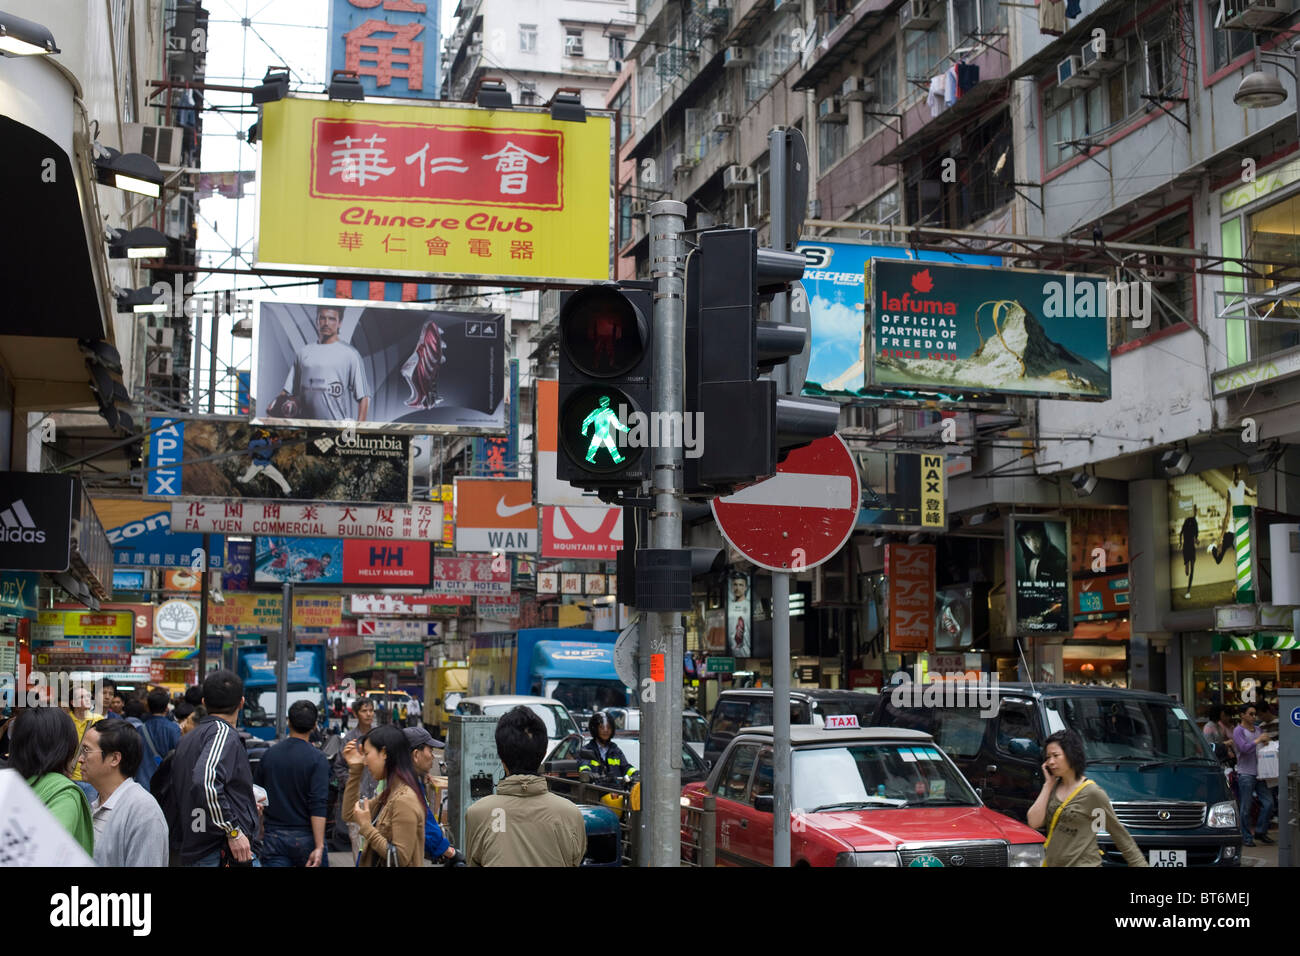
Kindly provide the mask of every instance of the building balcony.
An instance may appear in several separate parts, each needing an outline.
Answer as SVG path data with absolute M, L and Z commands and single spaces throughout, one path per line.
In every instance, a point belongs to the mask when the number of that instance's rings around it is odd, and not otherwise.
M 815 89 L 838 70 L 844 62 L 861 51 L 871 36 L 880 31 L 887 22 L 896 18 L 898 10 L 906 0 L 863 0 L 819 39 L 815 46 L 805 51 L 801 72 L 797 73 L 793 85 L 794 90 Z

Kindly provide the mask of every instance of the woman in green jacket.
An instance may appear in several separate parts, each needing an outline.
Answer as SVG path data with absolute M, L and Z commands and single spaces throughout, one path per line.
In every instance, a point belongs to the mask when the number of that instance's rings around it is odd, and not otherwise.
M 61 823 L 89 856 L 93 856 L 93 828 L 90 807 L 84 794 L 69 775 L 80 753 L 76 727 L 72 718 L 60 709 L 52 707 L 27 708 L 14 720 L 11 732 L 10 768 L 18 771 L 52 815 Z

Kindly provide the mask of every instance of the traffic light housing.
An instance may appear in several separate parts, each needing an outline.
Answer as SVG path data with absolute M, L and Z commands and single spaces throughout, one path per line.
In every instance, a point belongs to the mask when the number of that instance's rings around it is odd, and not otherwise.
M 685 411 L 698 413 L 699 457 L 685 459 L 687 494 L 726 494 L 738 485 L 775 474 L 778 461 L 786 452 L 836 432 L 839 413 L 838 403 L 800 397 L 802 381 L 789 383 L 790 395 L 779 394 L 775 381 L 761 377 L 804 351 L 808 333 L 797 325 L 761 320 L 760 304 L 775 293 L 787 291 L 804 273 L 804 260 L 800 253 L 759 248 L 754 229 L 723 229 L 704 232 L 688 261 L 686 283 L 686 378 Z
M 642 442 L 627 444 L 627 435 L 644 413 L 650 411 L 654 370 L 651 283 L 626 282 L 616 286 L 594 286 L 563 295 L 558 322 L 560 339 L 557 430 L 557 478 L 579 488 L 599 490 L 637 487 L 650 476 L 650 455 Z

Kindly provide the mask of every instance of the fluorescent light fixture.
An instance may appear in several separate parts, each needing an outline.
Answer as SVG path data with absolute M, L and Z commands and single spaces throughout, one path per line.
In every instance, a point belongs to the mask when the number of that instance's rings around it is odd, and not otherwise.
M 283 99 L 288 95 L 289 81 L 289 72 L 287 67 L 271 67 L 266 70 L 262 83 L 255 87 L 252 93 L 252 102 L 254 106 Z
M 550 103 L 550 113 L 552 120 L 586 123 L 586 112 L 581 100 L 581 90 L 577 88 L 560 88 L 555 91 Z
M 168 241 L 165 235 L 152 227 L 143 226 L 130 230 L 114 230 L 110 235 L 109 257 L 115 259 L 125 258 L 130 259 L 163 258 L 168 254 Z
M 41 24 L 0 11 L 0 55 L 13 56 L 46 55 L 61 52 L 55 45 L 51 31 Z
M 500 79 L 484 77 L 479 84 L 476 97 L 476 106 L 487 109 L 513 109 L 513 104 L 511 96 L 504 82 Z
M 160 196 L 163 175 L 157 163 L 149 157 L 140 153 L 125 154 L 108 147 L 100 147 L 104 155 L 98 156 L 95 161 L 98 181 L 102 184 L 156 198 Z
M 117 312 L 132 312 L 136 314 L 158 314 L 165 313 L 169 307 L 165 296 L 155 293 L 151 286 L 137 289 L 122 293 L 117 296 Z
M 355 71 L 341 70 L 335 70 L 327 89 L 329 99 L 337 101 L 363 101 L 365 97 L 364 90 L 358 75 Z

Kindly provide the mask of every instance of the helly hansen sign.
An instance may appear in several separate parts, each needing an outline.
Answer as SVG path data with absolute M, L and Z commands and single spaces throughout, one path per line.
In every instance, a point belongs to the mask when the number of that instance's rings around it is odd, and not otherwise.
M 74 494 L 80 494 L 73 476 L 3 471 L 0 475 L 0 567 L 13 570 L 63 572 L 69 568 Z

